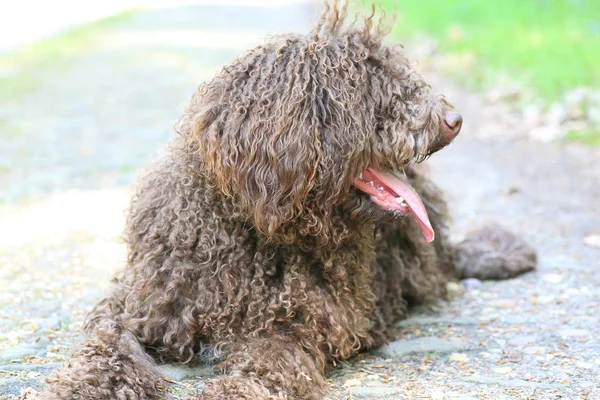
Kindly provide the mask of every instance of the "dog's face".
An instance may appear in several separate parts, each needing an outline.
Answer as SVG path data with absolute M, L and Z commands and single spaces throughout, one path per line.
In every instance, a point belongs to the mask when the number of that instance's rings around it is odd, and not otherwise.
M 354 163 L 358 168 L 351 182 L 355 190 L 350 190 L 350 207 L 359 214 L 374 221 L 412 215 L 417 221 L 426 240 L 430 242 L 434 240 L 435 234 L 429 220 L 426 209 L 418 194 L 410 185 L 411 177 L 406 175 L 405 170 L 410 171 L 410 164 L 421 161 L 430 155 L 448 145 L 459 134 L 462 124 L 462 118 L 442 96 L 435 96 L 420 75 L 411 67 L 398 48 L 382 48 L 366 60 L 370 91 L 365 96 L 375 103 L 374 111 L 376 127 L 366 148 L 366 157 Z
M 250 51 L 225 68 L 217 77 L 202 86 L 192 100 L 187 119 L 193 141 L 206 167 L 224 193 L 231 195 L 256 228 L 267 235 L 283 237 L 290 242 L 296 235 L 331 236 L 333 221 L 343 219 L 383 219 L 411 214 L 417 219 L 427 240 L 433 240 L 433 234 L 424 205 L 401 172 L 411 162 L 418 162 L 450 143 L 460 130 L 462 119 L 443 98 L 434 96 L 429 87 L 409 64 L 398 47 L 389 47 L 381 44 L 381 37 L 371 33 L 369 23 L 362 29 L 350 29 L 340 35 L 338 26 L 324 18 L 316 31 L 307 36 L 285 36 Z

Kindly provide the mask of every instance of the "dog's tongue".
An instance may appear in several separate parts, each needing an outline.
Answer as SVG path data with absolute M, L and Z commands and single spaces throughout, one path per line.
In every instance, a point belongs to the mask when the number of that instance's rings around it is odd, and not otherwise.
M 404 199 L 410 211 L 418 223 L 427 242 L 431 242 L 434 240 L 435 234 L 430 222 L 427 212 L 423 203 L 416 191 L 407 183 L 401 179 L 389 173 L 378 170 L 372 167 L 371 166 L 368 170 L 379 180 L 385 184 L 389 189 L 393 190 L 396 194 Z

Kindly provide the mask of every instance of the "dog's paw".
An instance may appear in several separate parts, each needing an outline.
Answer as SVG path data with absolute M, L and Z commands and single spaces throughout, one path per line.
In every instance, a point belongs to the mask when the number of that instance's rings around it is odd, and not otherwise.
M 525 241 L 511 232 L 497 225 L 491 224 L 470 232 L 464 241 L 455 246 L 455 269 L 457 278 L 477 278 L 481 280 L 492 279 L 507 279 L 535 269 L 537 264 L 537 258 L 536 251 Z

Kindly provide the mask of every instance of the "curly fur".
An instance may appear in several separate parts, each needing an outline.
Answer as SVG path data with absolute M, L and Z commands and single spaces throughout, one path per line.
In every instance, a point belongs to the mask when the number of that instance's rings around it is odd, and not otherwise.
M 127 223 L 128 265 L 115 280 L 112 292 L 95 306 L 85 326 L 87 337 L 64 368 L 51 378 L 43 399 L 147 399 L 165 396 L 165 390 L 152 361 L 189 363 L 209 354 L 220 362 L 225 374 L 207 383 L 202 399 L 318 399 L 327 388 L 323 375 L 330 361 L 385 342 L 393 336 L 393 323 L 404 317 L 409 304 L 445 297 L 445 285 L 454 271 L 454 251 L 447 238 L 447 210 L 440 192 L 417 163 L 445 144 L 440 138 L 440 125 L 450 105 L 441 97 L 433 96 L 428 85 L 411 67 L 399 47 L 382 44 L 386 24 L 374 25 L 372 14 L 359 24 L 344 23 L 348 6 L 332 0 L 311 34 L 279 36 L 241 56 L 198 90 L 180 122 L 168 156 L 154 164 L 141 179 L 131 203 Z M 351 186 L 352 179 L 370 165 L 393 171 L 403 169 L 425 204 L 438 238 L 427 244 L 413 218 L 398 218 L 374 205 L 364 193 Z
M 535 269 L 537 262 L 537 256 L 534 249 L 522 239 L 496 224 L 490 224 L 470 232 L 466 239 L 455 246 L 455 273 L 458 278 L 472 277 L 484 280 L 489 279 L 507 279 Z

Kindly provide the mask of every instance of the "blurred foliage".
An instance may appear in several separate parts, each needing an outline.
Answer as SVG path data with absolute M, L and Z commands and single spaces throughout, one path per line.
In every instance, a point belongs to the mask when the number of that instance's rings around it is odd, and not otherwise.
M 73 28 L 65 32 L 35 42 L 8 53 L 0 55 L 0 101 L 9 100 L 28 92 L 36 86 L 42 74 L 47 72 L 49 68 L 60 68 L 67 67 L 70 60 L 81 52 L 93 45 L 96 35 L 103 30 L 128 21 L 136 12 L 135 10 L 128 10 L 115 15 L 98 20 L 88 24 Z
M 596 128 L 594 129 L 590 129 L 580 130 L 573 130 L 568 133 L 566 137 L 567 140 L 582 142 L 592 146 L 600 146 L 600 129 Z
M 505 72 L 517 82 L 530 86 L 539 95 L 550 101 L 557 99 L 568 89 L 581 86 L 600 87 L 600 0 L 383 0 L 387 10 L 398 12 L 394 32 L 395 38 L 409 38 L 416 33 L 423 32 L 437 39 L 442 50 L 463 54 L 466 66 L 463 70 L 464 79 L 478 86 L 491 84 L 489 69 Z

